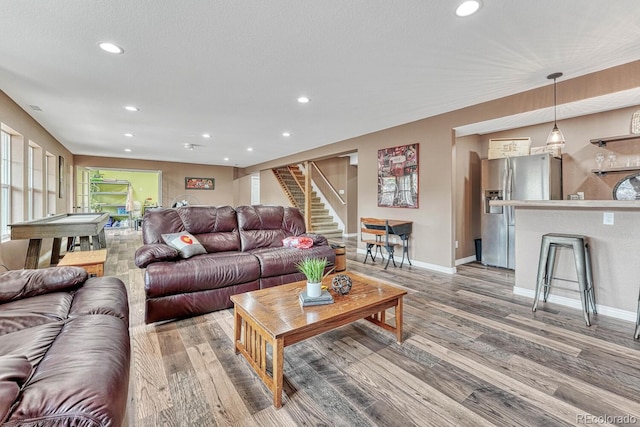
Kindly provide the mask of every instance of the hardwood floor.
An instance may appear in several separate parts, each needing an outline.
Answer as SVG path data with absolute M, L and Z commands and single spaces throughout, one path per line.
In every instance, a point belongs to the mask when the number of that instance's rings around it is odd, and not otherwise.
M 634 323 L 594 315 L 592 327 L 586 327 L 580 311 L 542 302 L 533 314 L 530 299 L 512 295 L 513 272 L 474 263 L 458 267 L 459 274 L 449 275 L 414 267 L 382 269 L 381 263 L 362 265 L 363 255 L 355 256 L 355 245 L 347 243 L 347 269 L 397 284 L 409 290 L 404 302 L 404 344 L 398 345 L 393 334 L 383 331 L 363 320 L 285 348 L 285 394 L 281 410 L 273 408 L 271 395 L 243 358 L 233 352 L 233 310 L 225 310 L 193 318 L 150 325 L 144 325 L 144 271 L 133 265 L 133 254 L 141 242 L 140 233 L 132 230 L 111 230 L 107 233 L 108 251 L 105 273 L 122 279 L 130 291 L 132 362 L 127 420 L 129 426 L 208 426 L 227 425 L 250 426 L 483 426 L 546 426 L 595 424 L 640 425 L 640 342 L 633 340 Z

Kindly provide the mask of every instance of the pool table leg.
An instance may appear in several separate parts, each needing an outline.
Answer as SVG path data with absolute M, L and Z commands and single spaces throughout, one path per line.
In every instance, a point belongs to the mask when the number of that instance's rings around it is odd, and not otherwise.
M 30 239 L 24 266 L 25 269 L 37 269 L 39 264 L 39 260 L 41 247 L 42 243 L 42 239 L 35 238 Z

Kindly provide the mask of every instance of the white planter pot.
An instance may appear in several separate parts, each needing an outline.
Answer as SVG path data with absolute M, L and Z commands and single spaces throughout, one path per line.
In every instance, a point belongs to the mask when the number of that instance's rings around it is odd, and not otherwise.
M 321 283 L 313 283 L 307 282 L 307 296 L 311 298 L 313 298 L 320 297 L 321 293 Z

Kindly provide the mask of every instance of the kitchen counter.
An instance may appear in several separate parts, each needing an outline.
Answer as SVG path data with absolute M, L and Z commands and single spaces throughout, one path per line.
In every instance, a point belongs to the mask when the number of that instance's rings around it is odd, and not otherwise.
M 490 205 L 501 206 L 510 206 L 524 208 L 568 209 L 640 209 L 640 200 L 635 201 L 615 200 L 495 200 L 489 202 Z
M 515 214 L 515 276 L 514 293 L 533 298 L 537 273 L 541 236 L 546 233 L 581 234 L 589 237 L 592 257 L 593 273 L 598 316 L 606 315 L 635 322 L 640 284 L 640 264 L 638 260 L 640 247 L 640 201 L 592 200 L 558 200 L 538 201 L 537 200 L 490 201 L 490 205 L 511 207 Z M 577 290 L 578 284 L 554 281 L 548 302 L 554 305 L 563 305 L 581 310 L 579 294 L 570 290 L 560 289 L 555 286 Z M 576 281 L 575 268 L 572 251 L 567 248 L 559 248 L 554 276 Z M 542 308 L 546 305 L 541 301 L 538 308 Z M 630 333 L 634 332 L 631 324 Z

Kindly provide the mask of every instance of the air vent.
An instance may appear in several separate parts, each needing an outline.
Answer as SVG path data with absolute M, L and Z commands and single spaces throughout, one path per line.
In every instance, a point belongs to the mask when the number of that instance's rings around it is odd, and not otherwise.
M 42 111 L 42 110 L 39 106 L 35 105 L 29 105 L 30 108 L 35 111 Z

